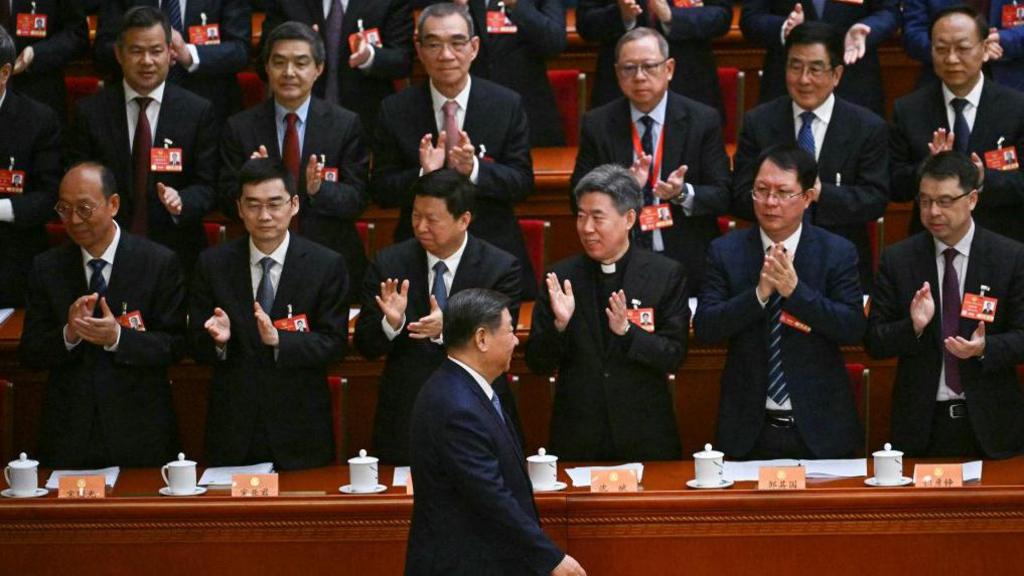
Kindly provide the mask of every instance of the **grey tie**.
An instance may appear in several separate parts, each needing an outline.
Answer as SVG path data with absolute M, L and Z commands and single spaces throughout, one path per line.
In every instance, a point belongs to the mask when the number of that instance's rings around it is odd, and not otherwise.
M 433 267 L 435 275 L 431 292 L 441 310 L 445 310 L 447 301 L 447 291 L 444 279 L 444 275 L 448 268 L 443 261 L 438 261 Z
M 492 391 L 491 403 L 504 423 L 506 422 L 501 403 L 499 397 L 497 393 Z
M 270 256 L 261 259 L 259 262 L 262 268 L 262 276 L 257 291 L 256 299 L 263 311 L 269 316 L 275 299 L 275 291 L 271 279 L 270 272 L 275 262 Z

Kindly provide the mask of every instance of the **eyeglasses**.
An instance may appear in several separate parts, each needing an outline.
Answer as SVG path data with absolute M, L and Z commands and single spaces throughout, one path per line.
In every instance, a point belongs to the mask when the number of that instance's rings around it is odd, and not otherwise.
M 265 208 L 269 213 L 274 214 L 282 211 L 290 204 L 292 200 L 276 199 L 265 203 L 253 201 L 247 201 L 241 202 L 241 206 L 244 211 L 255 216 L 261 215 Z
M 464 53 L 469 49 L 471 42 L 469 39 L 461 38 L 457 38 L 448 41 L 444 41 L 431 39 L 424 42 L 419 43 L 424 52 L 431 56 L 435 56 L 441 53 L 446 46 L 454 53 Z
M 932 45 L 932 52 L 934 56 L 944 59 L 952 53 L 956 54 L 959 59 L 981 45 L 981 42 L 977 42 L 969 45 L 965 44 L 954 46 L 936 45 Z
M 637 64 L 633 63 L 625 64 L 616 64 L 615 68 L 618 75 L 624 78 L 632 78 L 636 76 L 638 72 L 642 72 L 646 76 L 651 76 L 659 71 L 667 62 L 667 58 L 659 62 L 646 62 Z
M 98 207 L 84 202 L 74 206 L 65 201 L 61 200 L 54 206 L 54 210 L 62 221 L 69 221 L 73 214 L 77 214 L 80 219 L 84 221 L 88 221 Z
M 780 203 L 785 203 L 795 198 L 806 194 L 806 191 L 790 192 L 772 192 L 767 189 L 754 188 L 751 192 L 751 196 L 755 201 L 767 203 L 769 200 L 774 199 Z
M 936 199 L 918 194 L 916 198 L 922 210 L 929 210 L 933 205 L 937 205 L 942 209 L 950 209 L 959 200 L 971 194 L 975 190 L 972 190 L 957 196 L 942 196 Z
M 787 72 L 796 76 L 801 77 L 806 73 L 812 78 L 819 79 L 834 68 L 827 66 L 820 62 L 816 62 L 808 64 L 798 61 L 791 61 L 787 63 Z

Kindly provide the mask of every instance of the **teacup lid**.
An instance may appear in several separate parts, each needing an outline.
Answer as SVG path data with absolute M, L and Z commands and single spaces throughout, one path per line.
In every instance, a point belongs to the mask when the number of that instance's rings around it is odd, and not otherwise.
M 693 459 L 715 459 L 724 457 L 724 453 L 720 451 L 714 450 L 713 451 L 711 443 L 704 444 L 704 450 L 693 454 Z
M 38 467 L 38 461 L 28 459 L 27 454 L 23 452 L 20 454 L 18 459 L 9 462 L 9 466 L 14 469 L 24 469 Z
M 196 462 L 188 460 L 187 461 L 184 453 L 179 453 L 176 460 L 170 461 L 167 465 L 171 467 L 184 467 L 195 466 Z
M 875 451 L 873 454 L 874 457 L 898 457 L 903 455 L 903 451 L 893 450 L 891 444 L 892 443 L 884 443 L 884 450 Z
M 548 455 L 545 448 L 541 447 L 536 455 L 532 455 L 527 458 L 528 462 L 537 463 L 552 463 L 557 461 L 558 457 L 554 455 Z
M 367 452 L 364 448 L 359 451 L 359 456 L 348 459 L 348 464 L 353 465 L 374 464 L 378 462 L 379 459 L 377 457 L 367 456 Z

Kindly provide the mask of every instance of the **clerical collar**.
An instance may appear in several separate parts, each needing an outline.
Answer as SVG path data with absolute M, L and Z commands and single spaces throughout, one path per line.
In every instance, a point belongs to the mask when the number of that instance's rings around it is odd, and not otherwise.
M 628 262 L 631 252 L 632 246 L 629 246 L 619 259 L 615 262 L 607 264 L 598 262 L 602 273 L 607 275 L 614 274 L 621 272 L 620 268 L 624 269 Z
M 600 264 L 601 271 L 606 274 L 612 274 L 616 273 L 617 269 L 616 263 L 615 262 L 608 264 Z

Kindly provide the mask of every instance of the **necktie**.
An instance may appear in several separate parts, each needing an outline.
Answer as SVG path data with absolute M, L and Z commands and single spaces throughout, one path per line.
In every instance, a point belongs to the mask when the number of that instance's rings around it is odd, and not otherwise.
M 89 260 L 88 265 L 92 271 L 89 283 L 89 293 L 96 293 L 100 297 L 105 297 L 107 290 L 107 284 L 103 277 L 102 272 L 107 264 L 104 260 L 97 258 Z M 102 316 L 101 310 L 98 300 L 93 312 L 93 317 L 98 317 Z
M 968 154 L 968 149 L 970 134 L 970 129 L 964 114 L 964 109 L 968 102 L 966 99 L 958 98 L 954 98 L 951 102 L 954 112 L 954 124 L 953 131 L 955 136 L 954 141 L 954 149 L 964 154 Z
M 146 110 L 153 99 L 146 97 L 135 97 L 135 101 L 139 107 L 137 122 L 134 134 L 132 155 L 133 165 L 132 218 L 130 232 L 144 236 L 148 234 L 148 182 L 152 141 L 152 133 Z
M 497 392 L 492 391 L 492 395 L 491 400 L 492 405 L 500 417 L 503 423 L 507 423 L 503 411 L 499 396 L 498 396 Z
M 768 354 L 769 358 L 769 377 L 768 396 L 778 405 L 783 405 L 789 398 L 785 376 L 783 370 L 781 351 L 781 319 L 783 300 L 780 294 L 775 291 L 769 298 L 766 308 L 769 320 Z M 766 252 L 771 251 L 770 247 Z
M 825 7 L 826 0 L 813 0 L 813 3 L 817 16 L 818 21 L 823 19 L 823 14 Z
M 300 157 L 301 153 L 297 125 L 299 119 L 296 113 L 292 112 L 285 115 L 285 119 L 287 124 L 283 140 L 283 161 L 287 169 L 292 175 L 294 183 L 298 186 L 300 169 Z
M 340 72 L 341 40 L 344 11 L 340 0 L 332 0 L 331 8 L 326 25 L 326 35 L 325 39 L 327 55 L 327 73 L 325 99 L 332 104 L 338 104 L 338 80 Z
M 262 268 L 262 275 L 258 287 L 256 297 L 258 303 L 265 313 L 269 316 L 272 309 L 275 297 L 275 291 L 271 279 L 270 272 L 275 262 L 271 257 L 267 256 L 262 258 L 259 262 Z
M 172 28 L 180 33 L 184 34 L 180 9 L 180 0 L 162 0 L 161 5 L 161 9 L 167 17 Z
M 639 120 L 644 127 L 644 131 L 641 137 L 641 147 L 644 154 L 652 158 L 651 170 L 655 169 L 653 162 L 654 157 L 653 134 L 654 119 L 647 115 L 643 115 Z M 653 190 L 650 183 L 652 178 L 648 178 L 643 187 L 643 197 L 644 205 L 651 205 L 654 203 Z
M 446 134 L 445 152 L 447 165 L 451 168 L 450 154 L 451 150 L 456 146 L 459 140 L 459 132 L 456 114 L 458 107 L 458 103 L 453 100 L 448 100 L 443 104 L 442 108 L 444 115 L 444 130 Z
M 947 248 L 943 253 L 945 260 L 942 297 L 942 331 L 943 339 L 957 336 L 959 332 L 959 320 L 961 304 L 959 289 L 959 281 L 953 262 L 958 253 L 955 248 Z M 956 394 L 960 394 L 962 390 L 960 376 L 958 359 L 943 346 L 943 350 L 946 386 Z
M 801 120 L 801 126 L 797 138 L 797 143 L 800 148 L 808 153 L 815 158 L 816 148 L 812 129 L 813 121 L 816 115 L 812 112 L 806 111 L 800 114 Z
M 447 270 L 446 264 L 442 261 L 438 261 L 433 267 L 435 276 L 433 281 L 431 293 L 435 298 L 439 307 L 442 311 L 445 309 L 447 301 L 447 291 L 444 280 L 444 275 Z

